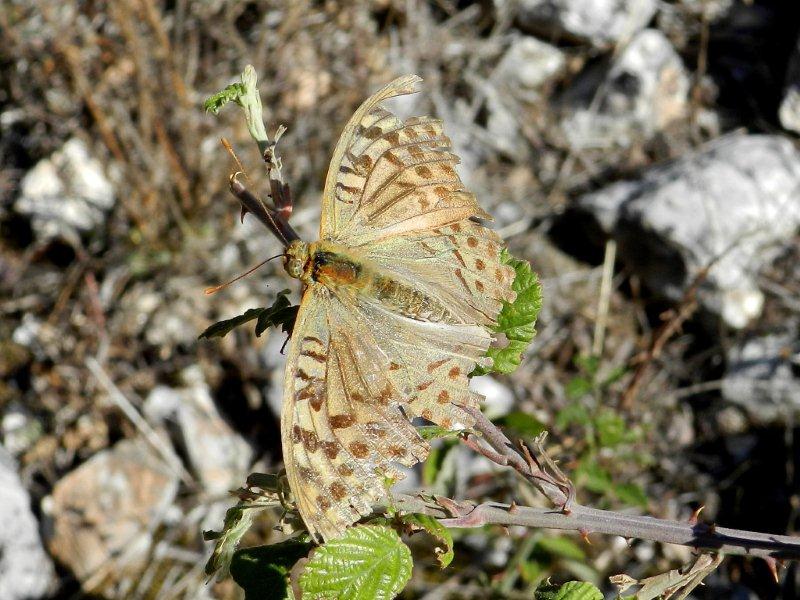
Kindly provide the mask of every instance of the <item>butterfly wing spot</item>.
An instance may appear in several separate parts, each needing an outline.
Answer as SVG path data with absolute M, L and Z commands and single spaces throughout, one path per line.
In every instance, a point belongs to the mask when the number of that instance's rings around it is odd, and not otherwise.
M 485 269 L 485 262 L 481 259 L 476 259 L 475 262 L 475 266 L 477 270 L 481 271 Z
M 362 442 L 351 442 L 349 446 L 349 450 L 354 457 L 362 459 L 369 457 L 369 447 Z
M 340 446 L 339 442 L 327 441 L 321 441 L 321 445 L 324 455 L 330 460 L 335 460 L 337 457 L 339 452 Z
M 448 377 L 451 379 L 456 379 L 460 376 L 461 372 L 460 368 L 457 366 L 455 366 L 450 369 L 448 373 Z
M 431 373 L 439 367 L 448 362 L 449 358 L 445 358 L 429 363 L 426 369 L 429 374 Z
M 437 398 L 437 402 L 440 404 L 445 404 L 449 403 L 450 399 L 450 398 L 449 394 L 447 390 L 441 390 L 438 395 Z
M 355 419 L 352 415 L 348 414 L 338 414 L 336 415 L 331 415 L 329 418 L 330 427 L 333 429 L 343 429 L 348 428 L 354 425 Z
M 331 497 L 336 501 L 340 501 L 346 497 L 347 491 L 345 487 L 340 482 L 336 481 L 329 486 L 329 492 Z
M 475 237 L 471 236 L 470 235 L 467 239 L 467 244 L 469 247 L 475 249 L 478 245 L 478 241 Z

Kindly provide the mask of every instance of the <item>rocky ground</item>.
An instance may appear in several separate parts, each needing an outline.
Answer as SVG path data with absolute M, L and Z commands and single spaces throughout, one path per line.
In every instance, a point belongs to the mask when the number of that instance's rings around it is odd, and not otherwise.
M 419 73 L 425 92 L 398 103 L 398 111 L 441 116 L 462 162 L 462 177 L 491 214 L 513 253 L 532 262 L 544 282 L 545 300 L 535 343 L 514 375 L 476 381 L 493 416 L 528 433 L 539 425 L 551 431 L 550 450 L 573 475 L 583 502 L 681 519 L 705 504 L 704 519 L 728 526 L 792 534 L 798 525 L 800 377 L 800 36 L 800 5 L 788 0 L 560 0 L 301 2 L 4 0 L 0 5 L 0 409 L 0 516 L 0 598 L 76 597 L 83 590 L 107 598 L 235 598 L 231 582 L 206 585 L 202 570 L 209 551 L 200 532 L 220 526 L 232 489 L 252 470 L 278 470 L 283 334 L 242 330 L 214 342 L 196 340 L 209 323 L 270 303 L 280 289 L 295 286 L 274 263 L 212 297 L 202 291 L 279 252 L 281 247 L 253 219 L 240 226 L 235 200 L 225 191 L 232 165 L 218 138 L 228 136 L 260 190 L 259 163 L 239 114 L 231 108 L 215 119 L 201 110 L 203 99 L 233 80 L 248 62 L 259 72 L 267 125 L 289 127 L 279 146 L 296 202 L 292 223 L 306 239 L 314 238 L 325 169 L 340 129 L 361 99 L 400 73 Z M 407 598 L 523 597 L 541 574 L 606 582 L 609 574 L 649 575 L 687 562 L 689 553 L 649 543 L 593 538 L 593 546 L 542 544 L 523 531 L 479 531 L 460 536 L 454 567 L 440 574 L 423 550 Z M 438 469 L 409 478 L 462 497 L 541 502 L 462 448 L 446 455 Z M 730 559 L 696 598 L 795 598 L 800 590 L 796 565 L 781 571 L 781 584 L 772 582 L 765 563 Z M 250 535 L 248 543 L 276 541 L 270 516 Z

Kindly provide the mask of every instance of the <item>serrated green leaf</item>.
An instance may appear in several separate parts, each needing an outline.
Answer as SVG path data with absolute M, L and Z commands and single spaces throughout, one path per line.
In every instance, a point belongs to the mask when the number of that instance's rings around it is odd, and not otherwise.
M 223 106 L 230 102 L 240 103 L 241 98 L 246 92 L 244 85 L 241 83 L 233 83 L 224 88 L 224 89 L 209 97 L 204 101 L 203 106 L 206 112 L 210 112 L 216 116 Z
M 453 542 L 451 531 L 434 518 L 428 515 L 416 513 L 401 515 L 401 520 L 408 525 L 415 526 L 422 529 L 439 541 L 444 547 L 436 547 L 434 551 L 442 569 L 446 568 L 452 561 L 454 557 Z
M 584 552 L 577 543 L 569 538 L 560 536 L 558 537 L 543 537 L 537 543 L 537 550 L 543 550 L 549 554 L 557 557 L 578 560 L 584 560 L 586 557 Z
M 522 411 L 513 411 L 508 414 L 496 420 L 495 423 L 504 428 L 512 430 L 516 434 L 516 437 L 527 438 L 534 438 L 544 431 L 546 427 L 543 423 L 530 414 Z
M 490 373 L 511 373 L 520 365 L 522 355 L 530 344 L 535 334 L 535 325 L 542 303 L 541 285 L 536 274 L 532 271 L 529 262 L 515 258 L 504 248 L 500 256 L 501 263 L 512 267 L 515 271 L 515 277 L 512 287 L 517 296 L 513 303 L 505 302 L 498 316 L 494 332 L 504 334 L 508 342 L 504 348 L 489 348 L 486 355 L 493 359 L 493 367 L 476 367 L 472 375 L 484 375 Z
M 550 585 L 546 586 L 541 586 L 536 591 L 534 595 L 535 600 L 603 600 L 603 595 L 598 588 L 589 582 L 573 581 L 564 584 L 559 587 Z
M 313 546 L 309 543 L 293 540 L 287 540 L 281 543 L 242 549 L 234 554 L 230 569 L 231 574 L 234 580 L 245 592 L 245 600 L 283 600 L 290 597 L 288 575 L 295 563 L 307 555 Z
M 411 576 L 412 560 L 410 551 L 394 530 L 389 527 L 377 525 L 362 525 L 347 529 L 342 537 L 330 540 L 315 550 L 306 564 L 300 577 L 300 586 L 305 596 L 319 600 L 391 600 L 402 590 Z

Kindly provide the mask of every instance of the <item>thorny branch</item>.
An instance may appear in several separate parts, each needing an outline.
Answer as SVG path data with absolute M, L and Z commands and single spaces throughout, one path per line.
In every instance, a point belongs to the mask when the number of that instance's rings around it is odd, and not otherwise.
M 476 419 L 474 428 L 491 448 L 484 447 L 477 438 L 467 438 L 466 445 L 502 466 L 510 466 L 545 495 L 557 509 L 537 508 L 491 502 L 480 504 L 437 498 L 432 502 L 406 495 L 395 495 L 397 509 L 413 512 L 420 512 L 436 517 L 447 527 L 475 527 L 491 524 L 505 526 L 511 525 L 576 531 L 585 536 L 597 533 L 682 545 L 723 554 L 759 557 L 769 560 L 800 560 L 800 537 L 760 533 L 719 527 L 712 524 L 698 523 L 695 518 L 682 522 L 591 508 L 575 503 L 573 485 L 547 455 L 539 437 L 533 444 L 534 453 L 523 443 L 513 444 L 504 433 L 477 409 L 467 409 Z

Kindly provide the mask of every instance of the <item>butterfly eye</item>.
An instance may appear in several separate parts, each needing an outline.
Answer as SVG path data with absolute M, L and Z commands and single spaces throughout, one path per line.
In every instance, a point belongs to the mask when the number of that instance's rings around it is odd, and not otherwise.
M 303 274 L 303 268 L 304 264 L 299 258 L 292 256 L 286 257 L 285 265 L 285 269 L 291 277 L 300 279 Z

